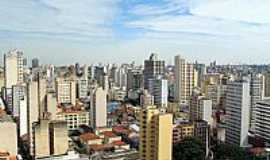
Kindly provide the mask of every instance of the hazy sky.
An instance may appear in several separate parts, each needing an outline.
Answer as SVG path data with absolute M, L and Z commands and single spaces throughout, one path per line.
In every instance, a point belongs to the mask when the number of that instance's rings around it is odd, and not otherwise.
M 125 62 L 134 60 L 139 63 L 142 63 L 144 59 L 148 57 L 151 52 L 155 52 L 170 63 L 174 55 L 180 54 L 190 60 L 198 60 L 204 62 L 216 60 L 220 63 L 270 63 L 270 0 L 0 0 L 0 51 L 2 55 L 10 49 L 17 48 L 24 51 L 26 56 L 30 58 L 35 57 L 39 57 L 43 63 L 53 63 L 63 64 L 79 62 L 85 63 L 102 62 Z

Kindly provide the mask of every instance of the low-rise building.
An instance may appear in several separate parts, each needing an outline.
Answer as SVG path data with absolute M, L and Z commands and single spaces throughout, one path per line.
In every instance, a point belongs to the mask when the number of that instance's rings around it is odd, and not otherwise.
M 173 132 L 173 143 L 177 143 L 184 139 L 185 138 L 189 137 L 193 137 L 194 135 L 194 127 L 193 123 L 182 123 L 174 125 Z

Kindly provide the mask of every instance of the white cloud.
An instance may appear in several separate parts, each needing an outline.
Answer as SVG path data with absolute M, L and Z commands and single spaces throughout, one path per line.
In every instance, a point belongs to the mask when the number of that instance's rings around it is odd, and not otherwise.
M 150 9 L 146 12 L 147 5 L 141 6 L 135 6 L 133 12 L 142 12 L 146 15 L 137 19 L 126 22 L 126 26 L 133 28 L 139 28 L 147 30 L 149 32 L 159 32 L 163 34 L 171 32 L 176 33 L 188 33 L 192 36 L 200 35 L 217 36 L 224 38 L 259 38 L 264 40 L 268 40 L 270 35 L 270 23 L 268 26 L 268 18 L 270 20 L 270 10 L 266 10 L 270 7 L 270 1 L 261 0 L 249 0 L 248 2 L 245 0 L 181 0 L 176 3 L 176 0 L 168 0 L 166 7 L 160 9 L 159 13 L 164 13 L 160 14 L 146 16 Z M 189 11 L 189 14 L 178 14 L 165 12 L 171 9 L 172 4 L 176 5 L 172 8 L 176 9 Z M 142 10 L 138 8 L 142 6 Z M 177 38 L 177 34 L 175 34 L 175 38 Z M 140 16 L 140 13 L 136 14 Z
M 17 0 L 13 0 L 9 1 L 0 1 L 1 10 L 0 11 L 0 22 L 1 20 L 0 29 L 2 31 L 8 31 L 20 33 L 37 34 L 67 35 L 92 36 L 103 37 L 107 37 L 113 34 L 113 33 L 110 27 L 108 27 L 117 13 L 117 7 L 118 0 L 110 1 L 112 0 L 97 0 L 99 1 L 91 0 L 76 1 L 72 0 L 29 0 L 25 1 Z
M 253 23 L 269 24 L 270 22 L 270 1 L 268 0 L 201 0 L 200 2 L 197 0 L 192 0 L 188 3 L 190 3 L 190 12 L 195 15 L 224 19 L 231 20 Z

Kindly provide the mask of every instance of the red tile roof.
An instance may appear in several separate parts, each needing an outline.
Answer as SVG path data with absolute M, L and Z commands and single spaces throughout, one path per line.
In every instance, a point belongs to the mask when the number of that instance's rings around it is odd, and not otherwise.
M 109 137 L 109 138 L 113 137 L 117 137 L 116 136 L 112 131 L 103 131 L 105 132 L 101 132 L 103 133 L 105 137 Z
M 113 144 L 118 146 L 122 146 L 127 144 L 126 143 L 122 141 L 114 141 Z
M 81 135 L 80 134 L 80 138 L 81 140 L 86 142 L 87 141 L 92 140 L 99 139 L 101 138 L 93 133 L 86 133 Z

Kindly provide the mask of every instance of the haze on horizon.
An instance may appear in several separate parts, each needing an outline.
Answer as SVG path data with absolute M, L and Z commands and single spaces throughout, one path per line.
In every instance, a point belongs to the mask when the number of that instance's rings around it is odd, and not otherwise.
M 0 3 L 0 49 L 1 55 L 14 48 L 24 51 L 25 55 L 30 58 L 38 57 L 42 63 L 63 64 L 68 64 L 78 62 L 85 63 L 106 62 L 128 62 L 135 61 L 140 64 L 153 52 L 158 53 L 160 57 L 171 63 L 174 55 L 181 54 L 186 58 L 193 61 L 197 60 L 206 63 L 215 60 L 219 63 L 225 64 L 229 63 L 270 64 L 270 0 L 230 0 L 76 0 L 27 0 L 23 2 L 20 0 L 2 0 Z

